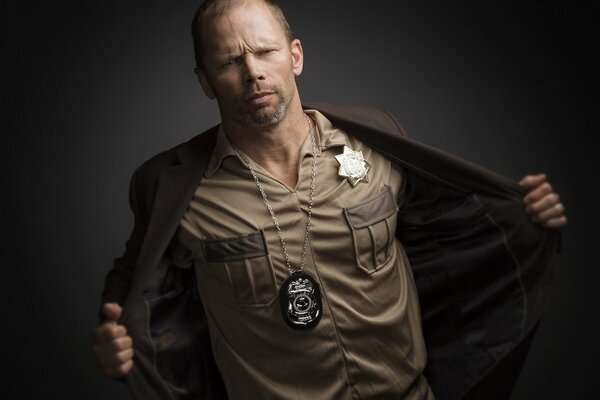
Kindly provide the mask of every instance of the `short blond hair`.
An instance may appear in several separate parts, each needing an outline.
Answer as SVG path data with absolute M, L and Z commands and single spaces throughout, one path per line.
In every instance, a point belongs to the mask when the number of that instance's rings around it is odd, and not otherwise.
M 198 8 L 194 16 L 192 23 L 191 31 L 193 39 L 196 68 L 201 70 L 204 68 L 203 63 L 204 51 L 203 34 L 202 30 L 203 20 L 208 17 L 213 17 L 221 15 L 227 10 L 232 7 L 247 0 L 205 0 Z M 259 0 L 268 5 L 277 20 L 280 24 L 289 43 L 292 41 L 292 31 L 289 24 L 276 0 Z

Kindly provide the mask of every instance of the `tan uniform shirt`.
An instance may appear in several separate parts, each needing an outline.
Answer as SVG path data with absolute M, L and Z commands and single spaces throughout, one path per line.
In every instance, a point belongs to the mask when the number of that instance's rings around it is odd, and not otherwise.
M 395 238 L 397 202 L 403 188 L 401 171 L 393 167 L 389 161 L 335 127 L 320 112 L 308 111 L 316 122 L 317 168 L 309 245 L 303 270 L 317 281 L 322 293 L 323 315 L 319 324 L 310 332 L 291 329 L 282 318 L 277 291 L 289 275 L 276 229 L 250 172 L 236 156 L 222 129 L 218 133 L 217 142 L 204 177 L 181 222 L 180 237 L 183 243 L 194 251 L 197 280 L 209 324 L 214 354 L 231 399 L 434 399 L 422 372 L 426 362 L 426 351 L 422 335 L 418 300 L 409 264 L 402 246 Z M 312 162 L 312 141 L 308 137 L 301 149 L 297 187 L 290 187 L 275 178 L 259 165 L 252 162 L 281 226 L 292 265 L 299 266 L 303 243 L 309 198 Z M 371 165 L 367 183 L 361 182 L 353 188 L 347 179 L 338 176 L 339 164 L 334 157 L 343 152 L 343 146 L 362 151 L 365 159 Z

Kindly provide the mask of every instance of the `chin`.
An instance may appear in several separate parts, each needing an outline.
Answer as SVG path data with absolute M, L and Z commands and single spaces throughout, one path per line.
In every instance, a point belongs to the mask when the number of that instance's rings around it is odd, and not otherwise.
M 263 107 L 253 112 L 241 112 L 239 115 L 244 124 L 255 127 L 263 127 L 270 126 L 278 124 L 282 120 L 285 115 L 287 108 L 284 104 L 278 104 L 275 108 L 267 107 Z

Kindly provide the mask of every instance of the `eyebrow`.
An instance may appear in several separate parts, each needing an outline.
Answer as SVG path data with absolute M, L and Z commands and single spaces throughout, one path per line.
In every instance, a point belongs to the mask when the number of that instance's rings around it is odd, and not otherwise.
M 217 53 L 214 58 L 221 59 L 228 59 L 237 58 L 245 54 L 250 53 L 254 53 L 268 49 L 280 48 L 281 44 L 274 41 L 268 41 L 270 42 L 265 42 L 258 44 L 256 49 L 253 51 L 246 51 L 239 53 L 236 51 Z

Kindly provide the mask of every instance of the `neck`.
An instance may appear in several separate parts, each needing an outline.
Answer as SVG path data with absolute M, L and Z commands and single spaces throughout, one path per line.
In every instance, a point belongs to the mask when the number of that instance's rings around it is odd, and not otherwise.
M 237 147 L 250 158 L 268 171 L 274 176 L 291 186 L 295 186 L 298 178 L 298 166 L 300 150 L 309 132 L 309 126 L 304 113 L 299 103 L 296 107 L 291 103 L 283 119 L 277 124 L 266 127 L 255 127 L 241 126 L 231 121 L 223 121 L 223 127 L 230 142 Z

